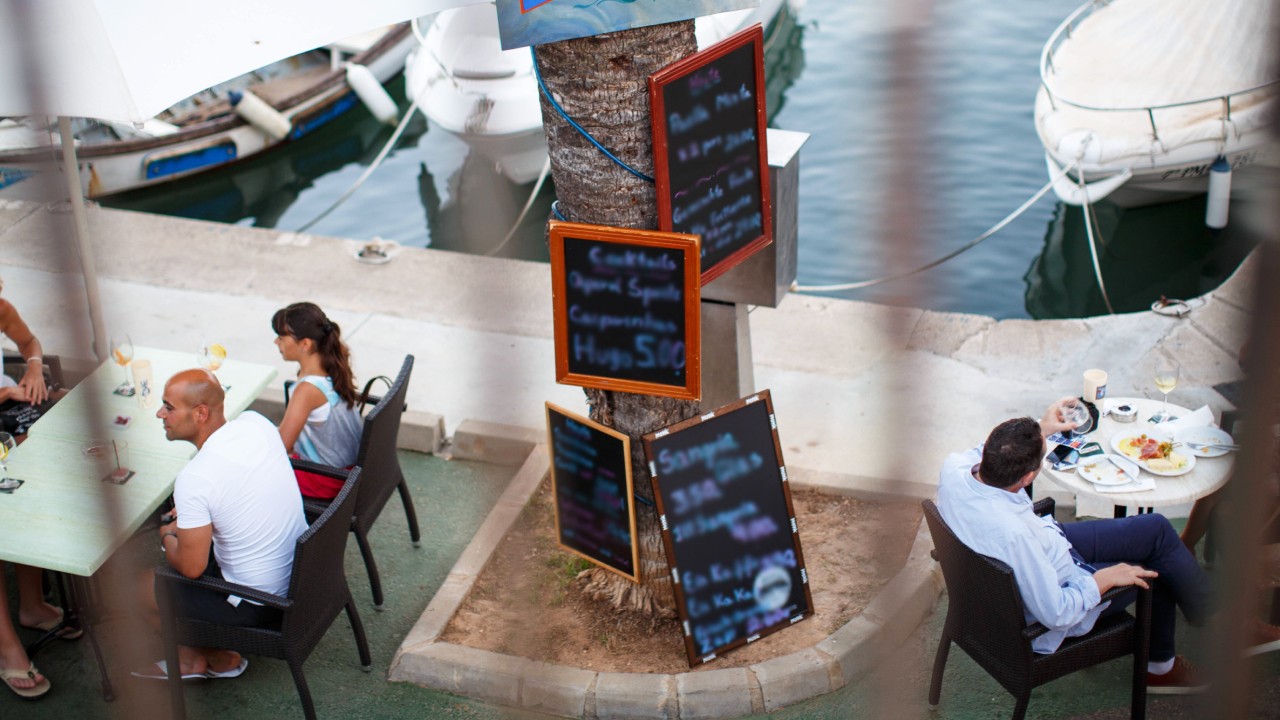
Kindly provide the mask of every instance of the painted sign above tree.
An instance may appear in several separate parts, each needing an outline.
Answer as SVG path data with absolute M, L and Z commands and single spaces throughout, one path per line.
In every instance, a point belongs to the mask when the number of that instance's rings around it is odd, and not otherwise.
M 496 0 L 502 46 L 505 50 L 689 19 L 729 11 L 757 7 L 760 0 Z

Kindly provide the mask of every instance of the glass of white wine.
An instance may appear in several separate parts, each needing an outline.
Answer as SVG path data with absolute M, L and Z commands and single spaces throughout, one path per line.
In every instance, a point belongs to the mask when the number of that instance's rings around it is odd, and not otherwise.
M 7 432 L 0 432 L 0 490 L 11 490 L 19 487 L 21 483 L 14 479 L 10 479 L 7 474 L 7 463 L 9 452 L 13 450 L 16 446 L 16 440 L 13 435 Z
M 212 372 L 216 372 L 222 365 L 227 357 L 227 349 L 221 344 L 216 342 L 212 342 L 207 339 L 202 339 L 198 349 L 198 358 L 200 366 Z
M 132 395 L 134 391 L 128 367 L 134 357 L 134 347 L 128 335 L 114 336 L 110 342 L 112 359 L 117 365 L 121 366 L 124 372 L 124 382 L 115 390 L 119 395 Z
M 1180 373 L 1180 365 L 1174 360 L 1162 360 L 1157 366 L 1154 376 L 1154 382 L 1157 388 L 1164 395 L 1161 412 L 1162 420 L 1169 417 L 1167 406 L 1167 396 L 1178 384 Z

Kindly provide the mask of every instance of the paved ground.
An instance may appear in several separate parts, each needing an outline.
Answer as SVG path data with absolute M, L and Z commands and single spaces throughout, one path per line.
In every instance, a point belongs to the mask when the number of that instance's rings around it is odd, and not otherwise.
M 1111 395 L 1142 395 L 1158 357 L 1172 354 L 1183 362 L 1183 383 L 1170 399 L 1183 405 L 1225 407 L 1210 385 L 1237 377 L 1236 351 L 1244 337 L 1250 282 L 1237 278 L 1209 296 L 1206 305 L 1181 320 L 1146 313 L 1075 321 L 1007 321 L 792 295 L 777 309 L 757 308 L 750 316 L 756 387 L 772 389 L 786 461 L 796 478 L 850 491 L 932 495 L 938 464 L 947 451 L 973 444 L 999 419 L 1038 412 L 1054 398 L 1079 392 L 1081 371 L 1092 366 L 1109 370 Z M 235 357 L 288 369 L 275 353 L 268 321 L 275 309 L 298 299 L 316 300 L 344 327 L 360 377 L 394 372 L 406 352 L 419 358 L 408 399 L 412 407 L 443 415 L 451 432 L 468 419 L 540 429 L 544 400 L 584 411 L 581 391 L 554 383 L 549 274 L 546 265 L 407 249 L 388 265 L 373 267 L 352 262 L 348 241 L 96 209 L 90 215 L 108 331 L 131 334 L 135 344 L 193 349 L 202 335 L 222 341 Z M 377 665 L 372 675 L 359 673 L 349 632 L 340 620 L 307 666 L 322 717 L 528 717 L 382 679 L 392 653 L 432 594 L 506 479 L 461 464 L 414 457 L 409 473 L 432 552 L 410 550 L 394 505 L 373 538 L 383 560 L 393 606 L 385 613 L 365 612 Z M 51 353 L 88 358 L 82 285 L 69 246 L 69 215 L 31 204 L 0 202 L 0 256 L 4 256 L 4 296 L 17 304 Z M 930 664 L 943 606 L 869 681 L 780 713 L 784 717 L 925 717 L 921 679 Z M 261 661 L 244 680 L 215 683 L 189 692 L 193 717 L 298 717 L 297 699 L 283 664 Z M 46 702 L 22 707 L 22 717 L 106 716 L 114 712 L 96 700 L 92 666 L 84 643 L 60 645 L 40 657 L 59 688 Z M 1032 712 L 1067 717 L 1109 713 L 1123 705 L 1123 668 L 1053 685 L 1033 698 Z M 1002 692 L 957 651 L 949 671 L 941 717 L 1002 717 L 1012 708 Z M 358 600 L 368 592 L 355 547 L 349 549 L 348 573 Z M 129 717 L 149 717 L 154 697 L 119 711 Z M 0 701 L 7 718 L 14 697 Z M 1274 679 L 1275 659 L 1263 663 Z

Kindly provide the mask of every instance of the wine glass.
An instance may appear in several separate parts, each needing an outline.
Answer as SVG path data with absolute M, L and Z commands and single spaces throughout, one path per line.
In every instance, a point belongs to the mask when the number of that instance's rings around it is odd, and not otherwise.
M 16 440 L 12 434 L 0 431 L 0 490 L 11 490 L 19 487 L 20 483 L 13 479 L 10 479 L 7 474 L 7 460 L 9 452 L 13 450 L 16 446 Z
M 227 350 L 222 344 L 215 342 L 211 342 L 206 339 L 202 339 L 198 349 L 198 358 L 200 366 L 212 372 L 216 372 L 227 358 Z
M 112 359 L 117 365 L 121 366 L 124 372 L 124 381 L 116 390 L 122 394 L 132 394 L 133 389 L 128 368 L 134 357 L 134 347 L 128 335 L 113 337 L 110 342 Z
M 1160 414 L 1164 420 L 1168 418 L 1167 401 L 1168 394 L 1177 386 L 1180 374 L 1180 365 L 1174 360 L 1163 360 L 1158 365 L 1154 375 L 1154 381 L 1158 390 L 1162 392 L 1164 397 Z
M 1086 435 L 1093 428 L 1093 419 L 1088 407 L 1082 402 L 1077 400 L 1063 406 L 1062 411 L 1063 421 L 1072 424 L 1071 435 L 1076 436 Z

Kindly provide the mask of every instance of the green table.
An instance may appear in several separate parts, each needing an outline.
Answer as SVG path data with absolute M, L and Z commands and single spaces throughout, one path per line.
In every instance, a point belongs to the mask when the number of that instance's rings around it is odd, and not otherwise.
M 103 441 L 114 439 L 127 441 L 132 451 L 189 459 L 195 454 L 195 447 L 186 441 L 174 442 L 166 440 L 161 421 L 156 417 L 165 382 L 177 372 L 197 366 L 195 354 L 137 347 L 134 360 L 146 359 L 151 362 L 154 387 L 148 405 L 142 407 L 139 397 L 122 397 L 111 392 L 124 380 L 124 369 L 110 361 L 101 365 L 59 402 L 29 430 L 29 437 L 52 437 L 80 442 Z M 228 388 L 225 401 L 225 417 L 231 419 L 247 408 L 277 374 L 273 367 L 228 359 L 214 374 Z M 115 424 L 116 417 L 129 418 L 127 426 Z
M 24 443 L 11 452 L 7 460 L 9 474 L 26 482 L 13 493 L 0 495 L 0 559 L 51 570 L 71 577 L 71 591 L 63 596 L 68 609 L 63 623 L 81 624 L 87 634 L 100 668 L 104 698 L 111 700 L 114 694 L 104 666 L 101 651 L 83 605 L 94 594 L 85 586 L 111 555 L 133 536 L 155 509 L 171 494 L 176 476 L 196 452 L 192 443 L 166 441 L 160 420 L 154 415 L 160 406 L 164 384 L 174 373 L 197 366 L 195 355 L 138 346 L 134 357 L 152 362 L 153 394 L 145 406 L 139 397 L 119 397 L 112 392 L 123 380 L 123 370 L 112 362 L 100 366 L 32 426 Z M 230 360 L 215 373 L 228 388 L 224 409 L 228 420 L 242 413 L 276 375 L 273 367 Z M 86 450 L 92 446 L 108 448 L 121 441 L 128 443 L 128 465 L 136 474 L 121 486 L 101 480 L 114 468 L 114 457 L 108 452 L 93 454 Z M 56 629 L 27 650 L 31 654 L 55 636 Z M 124 426 L 113 422 L 118 416 L 130 418 Z

